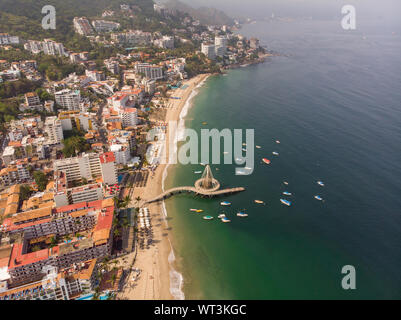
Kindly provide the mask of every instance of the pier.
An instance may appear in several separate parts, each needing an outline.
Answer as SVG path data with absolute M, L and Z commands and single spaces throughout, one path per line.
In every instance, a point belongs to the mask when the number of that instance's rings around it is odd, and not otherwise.
M 220 184 L 213 176 L 209 165 L 207 165 L 203 174 L 201 178 L 196 181 L 194 186 L 185 186 L 172 188 L 166 191 L 154 198 L 145 201 L 145 204 L 147 204 L 159 201 L 164 200 L 176 194 L 187 193 L 192 193 L 199 196 L 208 197 L 213 197 L 245 191 L 245 188 L 241 187 L 232 188 L 224 189 L 220 189 Z

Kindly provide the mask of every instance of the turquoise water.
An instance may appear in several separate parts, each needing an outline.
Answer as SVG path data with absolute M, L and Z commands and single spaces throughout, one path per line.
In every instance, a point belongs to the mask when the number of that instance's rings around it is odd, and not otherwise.
M 247 25 L 240 33 L 259 36 L 262 43 L 287 55 L 273 58 L 266 63 L 230 71 L 227 76 L 213 76 L 194 99 L 194 106 L 187 115 L 186 125 L 198 131 L 202 128 L 255 128 L 255 144 L 263 147 L 255 150 L 255 172 L 250 176 L 234 176 L 234 165 L 212 165 L 213 172 L 225 187 L 244 186 L 245 192 L 220 199 L 201 199 L 185 194 L 166 200 L 178 270 L 184 275 L 184 290 L 186 298 L 227 299 L 397 299 L 401 298 L 401 187 L 401 112 L 400 108 L 401 94 L 400 35 L 392 35 L 393 25 L 379 29 L 367 24 L 360 32 L 346 33 L 338 29 L 338 22 L 306 21 L 289 23 Z M 192 173 L 203 168 L 199 165 L 178 166 L 170 171 L 166 187 L 192 184 L 200 176 Z M 356 269 L 357 289 L 345 291 L 341 286 L 341 267 L 352 264 Z M 286 207 L 279 202 L 283 191 L 291 192 L 292 207 Z M 236 212 L 245 207 L 250 217 L 242 219 L 235 217 Z M 224 210 L 232 223 L 222 223 L 216 218 Z M 219 204 L 223 199 L 232 202 L 232 208 L 223 208 Z M 273 162 L 270 166 L 262 165 L 260 161 L 265 156 Z M 254 198 L 267 201 L 266 207 L 254 204 Z M 204 209 L 202 214 L 190 213 L 189 208 Z M 202 220 L 203 215 L 214 215 L 214 221 Z M 326 200 L 321 202 L 314 199 L 317 193 Z M 324 189 L 316 184 L 319 179 L 325 182 Z M 280 152 L 280 157 L 272 156 L 273 151 Z M 290 186 L 284 186 L 283 181 L 288 181 Z M 279 138 L 281 145 L 274 143 Z

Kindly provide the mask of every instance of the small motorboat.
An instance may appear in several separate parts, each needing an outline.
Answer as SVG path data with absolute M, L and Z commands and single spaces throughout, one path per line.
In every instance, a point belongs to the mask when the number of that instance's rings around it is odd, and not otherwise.
M 291 206 L 291 202 L 285 199 L 280 199 L 281 203 L 287 206 Z
M 243 152 L 247 152 L 247 149 L 246 148 L 242 148 L 242 149 Z
M 218 217 L 220 219 L 227 217 L 226 216 L 224 213 L 223 214 L 219 214 Z
M 202 209 L 198 209 L 197 211 L 196 209 L 196 213 L 202 213 L 204 211 Z
M 195 212 L 199 211 L 198 210 L 198 209 L 191 208 L 190 211 Z
M 290 184 L 286 181 L 282 182 L 286 185 L 288 185 Z
M 201 174 L 203 172 L 201 171 L 196 171 L 193 173 L 197 174 Z
M 242 146 L 246 146 L 248 144 L 244 143 L 243 142 Z
M 220 220 L 224 223 L 228 223 L 232 221 L 225 217 Z
M 257 149 L 261 149 L 261 146 L 257 145 L 256 146 Z
M 279 153 L 277 152 L 272 152 L 273 155 L 278 156 L 279 156 Z
M 316 195 L 313 197 L 317 200 L 321 201 L 324 199 L 318 195 Z
M 278 144 L 282 143 L 278 140 L 276 140 L 276 143 Z
M 292 195 L 292 193 L 285 191 L 281 194 L 285 195 L 290 196 Z
M 231 203 L 227 201 L 224 201 L 220 203 L 220 205 L 225 206 L 230 206 L 231 204 Z
M 323 182 L 321 181 L 317 181 L 317 184 L 323 187 L 325 186 Z
M 211 216 L 204 216 L 203 219 L 206 220 L 211 220 L 214 218 Z
M 269 159 L 265 158 L 262 159 L 262 160 L 264 163 L 269 165 L 271 162 Z
M 242 212 L 238 212 L 237 215 L 239 217 L 248 217 L 248 213 L 247 215 L 246 213 L 241 211 Z
M 265 202 L 261 200 L 255 200 L 253 201 L 257 204 L 265 204 Z

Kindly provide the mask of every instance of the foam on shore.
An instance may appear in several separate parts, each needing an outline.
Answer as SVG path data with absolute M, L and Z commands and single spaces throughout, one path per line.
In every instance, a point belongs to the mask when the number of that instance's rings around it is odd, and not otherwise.
M 168 259 L 170 270 L 169 274 L 170 278 L 170 292 L 175 300 L 185 300 L 185 295 L 182 289 L 184 280 L 182 274 L 175 270 L 173 265 L 175 261 L 175 257 L 173 247 L 171 243 L 170 238 L 169 241 L 171 250 Z M 185 103 L 180 113 L 179 118 L 179 123 L 176 131 L 172 134 L 178 139 L 175 141 L 182 141 L 185 137 L 184 138 L 185 128 L 185 117 L 186 117 L 190 107 L 192 106 L 191 102 L 194 97 L 199 93 L 199 88 L 204 84 L 208 77 L 205 77 L 195 88 L 191 93 Z M 165 181 L 168 175 L 168 169 L 170 165 L 168 163 L 164 169 L 162 179 L 162 192 L 166 191 L 165 190 Z M 162 203 L 162 209 L 165 217 L 169 216 L 168 215 L 165 204 L 165 200 Z M 177 153 L 177 147 L 179 146 L 175 145 L 173 152 Z M 167 219 L 166 224 L 168 225 Z

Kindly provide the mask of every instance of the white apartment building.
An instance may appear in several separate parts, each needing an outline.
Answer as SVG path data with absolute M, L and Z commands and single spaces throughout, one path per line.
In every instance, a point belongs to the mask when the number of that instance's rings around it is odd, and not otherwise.
M 122 120 L 122 124 L 124 128 L 136 126 L 138 122 L 137 117 L 137 109 L 135 108 L 124 108 L 126 109 L 122 109 L 122 110 L 120 113 Z
M 170 49 L 174 49 L 174 37 L 168 36 L 163 36 L 162 38 L 154 40 L 154 44 L 157 46 L 161 48 Z
M 95 70 L 94 71 L 86 70 L 85 74 L 86 74 L 87 78 L 88 77 L 93 81 L 104 81 L 105 79 L 105 75 L 103 71 L 99 71 Z
M 58 116 L 53 116 L 51 117 L 47 117 L 45 123 L 45 132 L 47 133 L 48 137 L 48 143 L 51 144 L 59 144 L 64 139 L 62 127 L 61 122 L 57 117 Z
M 115 159 L 114 154 L 109 152 L 104 154 L 93 153 L 83 154 L 82 156 L 58 160 L 53 163 L 53 167 L 54 171 L 65 171 L 67 181 L 79 181 L 83 178 L 90 180 L 97 177 L 102 177 L 105 184 L 117 184 L 117 175 L 115 165 Z
M 201 52 L 208 58 L 212 60 L 214 60 L 216 56 L 215 53 L 215 46 L 214 44 L 210 44 L 202 43 L 201 48 Z
M 93 29 L 89 21 L 86 17 L 84 17 L 78 18 L 80 17 L 76 17 L 73 19 L 73 23 L 75 31 L 80 34 L 84 36 L 85 36 L 89 35 L 93 33 Z
M 79 110 L 80 108 L 80 102 L 81 98 L 79 89 L 74 91 L 69 89 L 65 89 L 55 93 L 55 97 L 56 103 L 63 107 L 68 109 L 69 110 Z
M 120 26 L 120 24 L 112 21 L 100 20 L 94 20 L 93 22 L 92 20 L 92 25 L 96 32 L 109 32 L 119 28 Z
M 126 145 L 118 144 L 114 144 L 110 146 L 111 153 L 112 151 L 114 155 L 116 160 L 116 162 L 117 164 L 126 165 L 130 162 L 131 158 L 131 154 L 129 149 Z
M 17 36 L 10 36 L 9 34 L 5 33 L 0 33 L 0 45 L 4 45 L 19 44 L 19 37 Z
M 57 208 L 73 204 L 84 202 L 89 202 L 99 200 L 103 200 L 104 197 L 102 184 L 94 183 L 96 184 L 89 184 L 73 188 L 64 188 L 57 190 L 54 195 L 54 199 Z
M 145 63 L 136 63 L 135 66 L 135 72 L 138 73 L 142 73 L 146 76 L 145 77 L 152 80 L 156 80 L 163 79 L 163 71 L 162 67 Z
M 75 128 L 81 131 L 97 130 L 96 118 L 96 114 L 92 113 L 84 113 L 77 111 L 72 111 L 70 112 L 61 112 L 58 117 L 61 122 L 62 127 L 63 131 L 69 131 Z
M 43 42 L 43 50 L 44 54 L 49 55 L 59 55 L 63 56 L 65 55 L 65 51 L 64 47 L 62 43 L 57 43 L 54 41 L 49 39 L 45 39 Z

